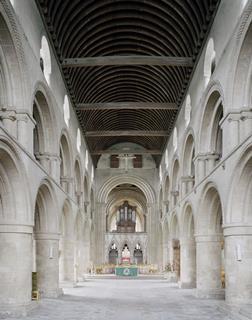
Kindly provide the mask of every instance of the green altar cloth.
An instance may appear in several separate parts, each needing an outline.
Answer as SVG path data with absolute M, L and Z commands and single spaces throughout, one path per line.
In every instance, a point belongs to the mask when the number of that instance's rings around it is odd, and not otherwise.
M 115 272 L 116 276 L 137 276 L 138 274 L 138 268 L 134 266 L 121 266 L 119 267 L 115 267 Z

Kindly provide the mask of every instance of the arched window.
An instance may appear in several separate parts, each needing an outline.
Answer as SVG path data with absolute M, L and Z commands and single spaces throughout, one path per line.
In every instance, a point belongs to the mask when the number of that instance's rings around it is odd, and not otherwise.
M 215 68 L 215 61 L 216 53 L 214 49 L 214 42 L 212 38 L 210 38 L 206 49 L 204 65 L 204 71 L 205 85 L 206 87 L 208 83 Z
M 178 134 L 176 126 L 174 129 L 173 136 L 173 143 L 174 151 L 178 150 L 177 149 L 178 143 Z
M 88 157 L 89 155 L 88 154 L 88 150 L 86 150 L 85 155 L 85 165 L 86 171 L 88 169 L 88 165 L 89 161 Z
M 64 120 L 67 126 L 69 126 L 70 114 L 69 100 L 67 95 L 65 95 L 64 100 L 63 110 L 64 116 Z
M 168 147 L 165 152 L 165 163 L 166 171 L 168 168 L 169 164 L 169 160 Z
M 80 130 L 78 127 L 77 133 L 76 144 L 78 152 L 80 152 L 81 144 L 81 135 Z
M 50 49 L 48 43 L 48 42 L 45 36 L 43 36 L 41 41 L 40 58 L 40 65 L 43 73 L 44 73 L 46 80 L 48 84 L 50 83 L 51 67 L 51 58 Z
M 191 119 L 191 99 L 190 95 L 187 95 L 185 107 L 185 118 L 186 128 L 189 124 Z
M 179 195 L 179 164 L 178 160 L 175 160 L 173 167 L 172 175 L 172 179 L 171 184 L 172 182 L 172 188 L 171 192 L 173 200 L 173 205 L 175 206 L 177 203 Z
M 223 108 L 221 104 L 220 104 L 216 113 L 213 125 L 212 136 L 212 146 L 213 150 L 219 157 L 220 160 L 222 156 L 223 142 L 223 136 L 222 129 L 220 124 L 221 120 L 223 117 Z

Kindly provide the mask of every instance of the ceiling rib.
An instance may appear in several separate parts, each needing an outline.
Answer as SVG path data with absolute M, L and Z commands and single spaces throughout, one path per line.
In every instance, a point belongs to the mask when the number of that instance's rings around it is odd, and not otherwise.
M 133 110 L 142 110 L 140 109 L 149 110 L 173 110 L 177 111 L 178 110 L 178 106 L 174 103 L 161 103 L 141 102 L 116 102 L 112 103 L 77 103 L 75 109 L 79 111 L 96 110 L 126 110 L 124 109 Z
M 168 132 L 166 131 L 159 131 L 153 130 L 155 131 L 145 130 L 109 130 L 107 131 L 87 131 L 84 133 L 86 137 L 111 137 L 109 136 L 116 137 L 120 137 L 125 136 L 125 137 L 129 136 L 138 137 L 142 137 L 142 136 L 146 137 L 150 136 L 151 137 L 161 137 L 168 136 Z
M 190 67 L 193 67 L 193 59 L 190 57 L 185 57 L 151 56 L 137 56 L 132 55 L 128 56 L 104 56 L 94 57 L 76 58 L 72 58 L 64 59 L 62 63 L 62 68 L 70 68 L 89 67 L 108 66 L 139 65 L 162 66 Z

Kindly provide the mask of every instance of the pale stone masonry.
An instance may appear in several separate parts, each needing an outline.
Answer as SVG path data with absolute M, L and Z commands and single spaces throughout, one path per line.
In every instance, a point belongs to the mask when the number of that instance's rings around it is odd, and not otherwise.
M 127 292 L 125 303 L 135 319 L 200 319 L 230 319 L 219 307 L 235 306 L 239 310 L 247 310 L 252 303 L 252 111 L 251 106 L 252 80 L 252 0 L 222 0 L 195 69 L 158 169 L 153 156 L 144 147 L 130 141 L 115 144 L 101 155 L 95 168 L 80 126 L 36 3 L 32 0 L 0 0 L 0 316 L 26 314 L 31 308 L 32 272 L 37 272 L 41 305 L 27 319 L 62 319 L 64 313 L 71 319 L 96 319 L 119 319 L 113 303 L 106 304 L 104 295 L 108 290 L 108 298 L 113 302 L 117 292 L 113 281 L 80 282 L 84 286 L 65 290 L 70 296 L 62 297 L 62 282 L 74 286 L 97 268 L 108 264 L 112 249 L 117 251 L 119 263 L 125 244 L 130 250 L 130 261 L 135 262 L 138 253 L 150 272 L 166 273 L 173 272 L 180 289 L 173 287 L 166 281 L 120 282 L 119 299 L 121 306 L 121 319 L 133 319 L 124 316 L 123 298 Z M 137 229 L 132 236 L 126 232 L 118 234 L 114 229 L 117 209 L 126 200 L 137 208 L 136 221 Z M 134 166 L 135 157 L 128 150 L 142 154 L 142 167 Z M 112 154 L 119 155 L 117 168 L 110 167 Z M 206 299 L 223 299 L 213 303 Z

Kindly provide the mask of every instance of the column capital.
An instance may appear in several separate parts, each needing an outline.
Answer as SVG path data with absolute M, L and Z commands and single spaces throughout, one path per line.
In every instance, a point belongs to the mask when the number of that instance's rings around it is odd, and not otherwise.
M 195 237 L 195 239 L 197 243 L 206 242 L 218 242 L 222 241 L 223 237 L 223 235 L 221 234 L 205 235 L 196 234 Z
M 36 154 L 36 158 L 38 158 L 40 160 L 50 160 L 61 161 L 60 157 L 56 154 L 50 153 L 44 152 L 46 153 L 38 153 Z
M 60 178 L 62 183 L 63 182 L 72 183 L 74 180 L 74 178 L 72 177 L 65 176 L 61 176 Z
M 232 224 L 228 225 L 223 225 L 223 232 L 225 237 L 231 236 L 235 236 L 252 235 L 252 225 L 242 225 L 238 224 L 234 225 L 235 224 Z
M 182 183 L 187 182 L 193 182 L 194 181 L 194 177 L 192 176 L 183 176 L 180 178 Z
M 40 232 L 36 233 L 35 231 L 34 235 L 34 239 L 39 240 L 59 240 L 60 238 L 60 234 L 58 233 L 44 233 Z
M 14 111 L 6 110 L 4 111 L 0 111 L 0 120 L 8 120 L 15 121 L 17 120 L 16 113 Z
M 172 196 L 178 196 L 179 195 L 179 191 L 177 190 L 172 190 L 171 193 Z
M 188 238 L 190 237 L 181 237 L 180 240 L 180 244 L 183 245 L 188 245 L 195 244 L 195 238 L 193 237 Z
M 33 232 L 33 226 L 31 225 L 24 225 L 6 224 L 0 224 L 0 233 L 21 233 L 32 234 Z

